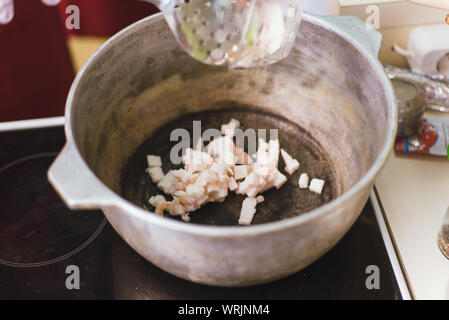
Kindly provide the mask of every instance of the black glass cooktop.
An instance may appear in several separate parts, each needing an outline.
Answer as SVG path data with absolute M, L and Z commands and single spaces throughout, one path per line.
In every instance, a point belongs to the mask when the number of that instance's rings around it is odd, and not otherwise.
M 71 211 L 67 209 L 47 181 L 46 172 L 52 161 L 65 142 L 63 127 L 6 132 L 0 133 L 0 299 L 401 299 L 401 295 L 383 242 L 371 204 L 368 202 L 361 215 L 352 228 L 338 244 L 323 257 L 307 268 L 287 278 L 268 284 L 244 288 L 220 288 L 195 284 L 175 277 L 157 268 L 134 252 L 112 229 L 100 211 Z M 372 264 L 379 268 L 379 290 L 366 288 L 367 269 Z M 73 287 L 72 277 L 79 273 L 79 289 Z

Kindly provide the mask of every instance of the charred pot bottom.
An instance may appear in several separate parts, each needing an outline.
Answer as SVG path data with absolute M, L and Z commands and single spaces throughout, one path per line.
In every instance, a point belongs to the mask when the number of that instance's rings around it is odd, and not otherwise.
M 221 124 L 229 122 L 232 118 L 240 120 L 243 132 L 249 129 L 260 130 L 265 129 L 267 139 L 270 139 L 270 130 L 277 133 L 282 147 L 289 151 L 292 156 L 300 162 L 300 169 L 288 178 L 288 182 L 278 190 L 274 189 L 264 193 L 265 201 L 258 206 L 253 224 L 260 224 L 290 218 L 312 210 L 325 204 L 336 198 L 341 192 L 341 188 L 338 184 L 336 170 L 331 159 L 319 142 L 314 139 L 312 134 L 294 123 L 283 117 L 244 106 L 234 104 L 222 110 L 213 110 L 187 114 L 158 128 L 150 137 L 143 141 L 130 158 L 121 175 L 121 194 L 124 198 L 149 211 L 152 209 L 147 200 L 152 196 L 161 193 L 145 171 L 147 167 L 146 155 L 151 154 L 161 155 L 164 172 L 182 167 L 178 164 L 173 164 L 170 154 L 179 141 L 170 141 L 171 134 L 176 130 L 187 129 L 191 138 L 191 144 L 195 145 L 194 136 L 194 125 L 200 124 L 202 133 L 209 129 L 219 128 Z M 191 214 L 191 223 L 211 225 L 237 225 L 242 202 L 245 197 L 231 193 L 223 203 L 210 203 Z M 326 185 L 321 196 L 306 189 L 300 189 L 298 185 L 299 175 L 304 172 L 308 173 L 312 177 L 319 178 L 326 181 Z M 249 142 L 247 138 L 244 147 L 248 152 Z M 279 164 L 279 168 L 283 168 L 284 164 L 282 159 Z M 167 218 L 178 219 L 170 216 L 166 214 Z

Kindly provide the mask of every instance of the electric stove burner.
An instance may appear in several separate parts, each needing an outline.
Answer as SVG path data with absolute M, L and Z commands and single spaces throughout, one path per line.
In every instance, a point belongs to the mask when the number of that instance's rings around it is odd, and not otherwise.
M 401 296 L 375 216 L 372 205 L 368 203 L 353 227 L 331 251 L 307 268 L 287 278 L 263 285 L 241 288 L 221 288 L 197 284 L 172 276 L 148 262 L 128 246 L 111 228 L 100 211 L 72 211 L 67 208 L 47 181 L 46 172 L 58 151 L 63 147 L 65 141 L 63 127 L 6 132 L 0 132 L 0 258 L 0 299 L 222 299 L 308 299 L 312 298 L 335 299 L 400 299 Z M 372 264 L 380 269 L 380 289 L 370 290 L 366 287 L 367 269 Z M 68 267 L 78 267 L 80 276 L 80 289 L 69 290 L 66 285 Z
M 2 213 L 0 227 L 0 263 L 18 267 L 37 267 L 60 261 L 76 253 L 92 241 L 101 230 L 106 222 L 103 216 L 95 213 L 85 212 L 71 212 L 67 209 L 47 182 L 46 171 L 57 154 L 53 152 L 46 152 L 27 156 L 16 160 L 0 168 L 0 206 Z

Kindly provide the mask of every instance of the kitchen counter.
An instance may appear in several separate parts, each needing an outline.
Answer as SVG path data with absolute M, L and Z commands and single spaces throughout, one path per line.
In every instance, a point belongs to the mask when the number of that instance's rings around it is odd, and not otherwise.
M 391 235 L 412 295 L 416 299 L 449 299 L 449 261 L 442 254 L 438 247 L 436 239 L 445 213 L 449 205 L 449 160 L 444 157 L 436 157 L 420 155 L 401 154 L 392 152 L 385 166 L 378 177 L 375 184 L 389 229 Z M 444 115 L 433 113 L 427 113 L 425 117 L 441 118 L 445 117 L 449 119 L 449 115 Z

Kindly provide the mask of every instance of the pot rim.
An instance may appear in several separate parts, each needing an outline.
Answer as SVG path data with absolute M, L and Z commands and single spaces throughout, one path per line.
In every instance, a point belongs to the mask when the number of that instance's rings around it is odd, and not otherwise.
M 385 143 L 376 159 L 364 176 L 347 191 L 335 199 L 324 205 L 295 217 L 287 219 L 262 224 L 246 226 L 213 226 L 187 223 L 159 216 L 142 208 L 120 196 L 103 183 L 89 167 L 80 153 L 72 133 L 72 106 L 75 94 L 84 75 L 99 54 L 112 43 L 132 30 L 137 27 L 158 19 L 163 19 L 162 13 L 158 13 L 140 20 L 123 29 L 106 41 L 88 60 L 78 73 L 70 89 L 66 103 L 65 118 L 65 132 L 67 140 L 67 145 L 73 144 L 76 154 L 81 160 L 83 169 L 91 171 L 98 183 L 98 187 L 110 194 L 112 198 L 108 199 L 107 203 L 99 202 L 98 208 L 105 209 L 118 207 L 137 218 L 143 219 L 148 223 L 161 227 L 190 234 L 198 234 L 216 237 L 250 236 L 293 228 L 317 219 L 326 213 L 330 214 L 342 205 L 371 184 L 384 164 L 392 149 L 396 136 L 398 113 L 391 84 L 380 63 L 364 46 L 344 32 L 334 27 L 329 22 L 323 21 L 323 18 L 304 12 L 302 19 L 308 21 L 340 36 L 353 45 L 367 60 L 373 66 L 387 97 L 390 111 L 388 118 L 388 132 Z

